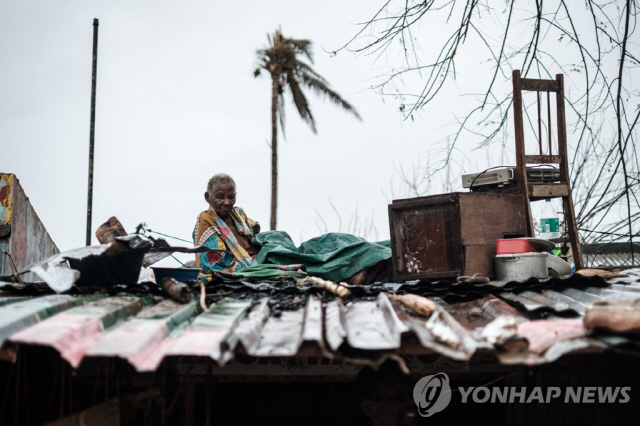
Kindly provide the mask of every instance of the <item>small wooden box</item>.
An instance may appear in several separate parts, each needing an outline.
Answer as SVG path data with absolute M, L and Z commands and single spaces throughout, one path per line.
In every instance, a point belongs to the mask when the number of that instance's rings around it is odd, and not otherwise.
M 490 193 L 454 193 L 406 199 L 394 200 L 389 206 L 389 213 L 394 281 L 398 281 L 452 277 L 480 273 L 491 278 L 495 277 L 494 260 L 496 253 L 496 239 L 526 236 L 525 200 L 521 194 Z

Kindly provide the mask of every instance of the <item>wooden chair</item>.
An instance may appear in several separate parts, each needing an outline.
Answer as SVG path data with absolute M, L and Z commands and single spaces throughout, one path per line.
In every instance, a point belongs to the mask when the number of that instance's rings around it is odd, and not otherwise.
M 530 206 L 530 202 L 553 198 L 562 198 L 564 215 L 568 232 L 568 238 L 553 240 L 557 242 L 570 241 L 574 263 L 576 270 L 583 269 L 582 257 L 570 186 L 567 153 L 566 125 L 564 99 L 563 74 L 557 74 L 555 80 L 527 79 L 520 78 L 520 70 L 513 70 L 513 97 L 516 152 L 516 175 L 518 192 L 524 195 L 526 204 L 528 236 L 535 236 Z M 538 139 L 539 151 L 537 155 L 526 155 L 525 149 L 522 98 L 522 91 L 537 91 L 538 129 Z M 560 176 L 559 182 L 550 183 L 529 183 L 527 179 L 527 166 L 536 164 L 557 164 Z M 547 93 L 548 154 L 543 155 L 543 143 L 540 93 Z M 550 93 L 555 91 L 557 120 L 556 124 L 558 145 L 554 155 L 552 144 L 551 107 Z

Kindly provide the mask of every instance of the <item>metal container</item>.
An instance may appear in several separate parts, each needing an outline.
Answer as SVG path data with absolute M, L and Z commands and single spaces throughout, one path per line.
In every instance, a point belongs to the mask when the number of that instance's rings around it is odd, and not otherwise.
M 495 260 L 496 277 L 500 281 L 524 281 L 530 278 L 548 278 L 548 253 L 530 253 L 512 254 L 496 255 Z

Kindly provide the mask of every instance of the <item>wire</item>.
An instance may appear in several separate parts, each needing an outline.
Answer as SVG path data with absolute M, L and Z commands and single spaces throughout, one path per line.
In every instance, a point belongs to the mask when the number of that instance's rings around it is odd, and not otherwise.
M 507 168 L 511 166 L 496 166 L 494 167 L 493 167 L 486 169 L 475 176 L 470 185 L 470 189 L 474 188 L 473 187 L 473 185 L 478 178 L 485 173 L 490 170 L 501 168 Z
M 184 267 L 186 267 L 186 265 L 179 260 L 176 256 L 172 254 L 171 257 L 179 263 Z
M 12 257 L 10 252 L 4 249 L 0 249 L 0 252 L 2 252 L 6 254 L 9 258 L 11 262 L 12 266 L 14 270 L 14 275 L 17 276 L 18 279 L 21 284 L 23 282 L 15 263 Z
M 162 233 L 154 231 L 150 229 L 147 229 L 148 232 L 153 233 L 167 237 L 192 244 L 194 242 L 187 240 L 183 239 L 178 237 L 176 237 Z
M 148 232 L 148 233 L 152 233 L 160 235 L 166 237 L 193 244 L 193 242 L 192 241 L 173 236 L 159 232 L 153 230 L 147 227 L 147 224 L 143 222 L 139 224 L 136 228 L 135 234 L 140 234 L 140 233 L 144 234 Z
M 622 237 L 627 237 L 630 235 L 628 234 L 624 234 L 608 232 L 591 230 L 583 228 L 578 228 L 579 232 L 580 231 L 595 233 L 606 235 L 610 235 Z M 635 237 L 640 236 L 640 234 L 631 235 Z

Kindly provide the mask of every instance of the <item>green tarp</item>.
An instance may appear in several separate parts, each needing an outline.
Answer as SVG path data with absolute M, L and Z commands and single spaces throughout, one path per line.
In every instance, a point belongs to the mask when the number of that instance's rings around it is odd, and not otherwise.
M 309 275 L 315 276 L 337 282 L 345 280 L 361 270 L 391 257 L 390 244 L 388 240 L 376 243 L 369 242 L 362 238 L 353 235 L 341 233 L 329 233 L 309 240 L 297 247 L 286 232 L 278 231 L 268 231 L 257 235 L 252 242 L 261 249 L 253 262 L 257 264 L 275 264 L 279 265 L 304 264 Z

